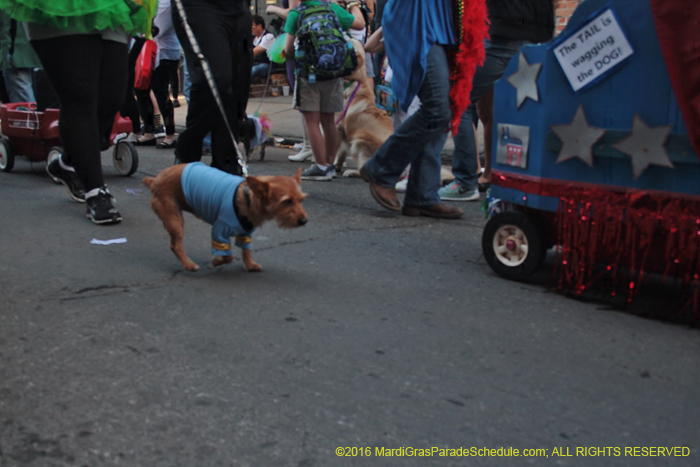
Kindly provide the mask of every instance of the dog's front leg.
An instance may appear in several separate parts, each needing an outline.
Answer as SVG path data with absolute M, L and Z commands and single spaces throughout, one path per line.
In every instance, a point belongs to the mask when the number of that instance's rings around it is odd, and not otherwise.
M 224 256 L 215 256 L 212 260 L 212 266 L 216 267 L 224 264 L 231 263 L 233 260 L 233 255 L 226 255 Z
M 262 270 L 261 266 L 252 259 L 252 254 L 250 249 L 242 249 L 241 252 L 242 258 L 244 265 L 244 269 L 249 272 L 258 272 Z

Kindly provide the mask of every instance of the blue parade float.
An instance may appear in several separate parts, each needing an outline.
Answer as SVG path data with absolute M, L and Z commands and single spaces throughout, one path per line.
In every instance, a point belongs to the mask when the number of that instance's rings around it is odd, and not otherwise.
M 556 247 L 555 276 L 559 287 L 580 294 L 602 277 L 612 278 L 613 295 L 622 287 L 629 301 L 639 290 L 647 273 L 678 278 L 688 292 L 685 302 L 698 311 L 700 275 L 700 61 L 700 11 L 695 0 L 587 0 L 581 3 L 560 35 L 548 43 L 523 47 L 511 60 L 503 76 L 494 87 L 493 164 L 492 187 L 489 194 L 489 220 L 483 231 L 482 247 L 487 262 L 497 274 L 509 279 L 524 280 L 540 267 L 548 249 Z

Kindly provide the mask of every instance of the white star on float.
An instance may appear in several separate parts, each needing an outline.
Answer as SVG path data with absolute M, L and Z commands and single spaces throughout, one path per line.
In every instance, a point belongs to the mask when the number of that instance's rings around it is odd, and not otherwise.
M 517 108 L 520 108 L 528 96 L 535 101 L 539 101 L 539 97 L 536 80 L 542 65 L 541 63 L 530 65 L 521 51 L 518 61 L 518 68 L 516 72 L 508 77 L 507 81 L 516 88 L 517 94 Z
M 630 136 L 611 146 L 630 157 L 633 170 L 634 179 L 638 179 L 649 165 L 656 165 L 671 168 L 675 168 L 669 157 L 664 145 L 671 130 L 671 126 L 664 126 L 652 128 L 646 125 L 638 115 L 635 115 Z
M 566 125 L 551 125 L 550 127 L 563 143 L 556 162 L 559 163 L 572 158 L 577 157 L 587 164 L 588 166 L 593 167 L 593 145 L 605 134 L 605 130 L 588 125 L 582 106 L 579 106 L 570 124 Z

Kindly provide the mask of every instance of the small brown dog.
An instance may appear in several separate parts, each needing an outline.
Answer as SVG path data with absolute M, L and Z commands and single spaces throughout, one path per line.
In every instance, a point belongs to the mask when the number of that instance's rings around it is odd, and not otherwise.
M 385 110 L 378 108 L 375 104 L 375 94 L 366 74 L 364 49 L 357 40 L 352 40 L 358 59 L 358 68 L 345 79 L 356 82 L 344 91 L 346 101 L 352 99 L 347 106 L 347 111 L 344 118 L 337 124 L 338 136 L 340 143 L 335 162 L 336 170 L 340 172 L 347 157 L 351 156 L 355 158 L 357 166 L 356 170 L 346 170 L 342 175 L 346 177 L 359 177 L 359 170 L 372 156 L 376 151 L 394 132 L 391 118 Z
M 307 224 L 307 216 L 302 206 L 302 202 L 306 195 L 300 190 L 301 168 L 293 177 L 281 176 L 238 177 L 207 166 L 201 163 L 179 164 L 167 168 L 154 177 L 145 177 L 143 182 L 151 192 L 151 207 L 162 222 L 170 237 L 170 248 L 187 271 L 196 271 L 200 268 L 185 253 L 183 247 L 184 221 L 182 211 L 186 211 L 212 225 L 212 237 L 213 267 L 228 263 L 234 260 L 229 239 L 235 236 L 236 244 L 241 250 L 245 271 L 261 271 L 261 266 L 252 259 L 250 247 L 250 233 L 268 220 L 276 220 L 279 227 L 290 229 Z

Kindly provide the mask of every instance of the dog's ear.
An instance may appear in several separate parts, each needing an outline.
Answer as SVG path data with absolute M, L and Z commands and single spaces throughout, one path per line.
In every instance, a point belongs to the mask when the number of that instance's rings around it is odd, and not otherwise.
M 302 170 L 303 169 L 299 168 L 293 177 L 292 177 L 299 186 L 301 183 L 301 178 Z
M 261 180 L 253 176 L 248 176 L 247 180 L 249 188 L 258 199 L 267 200 L 269 197 L 270 191 L 270 187 L 269 183 Z

